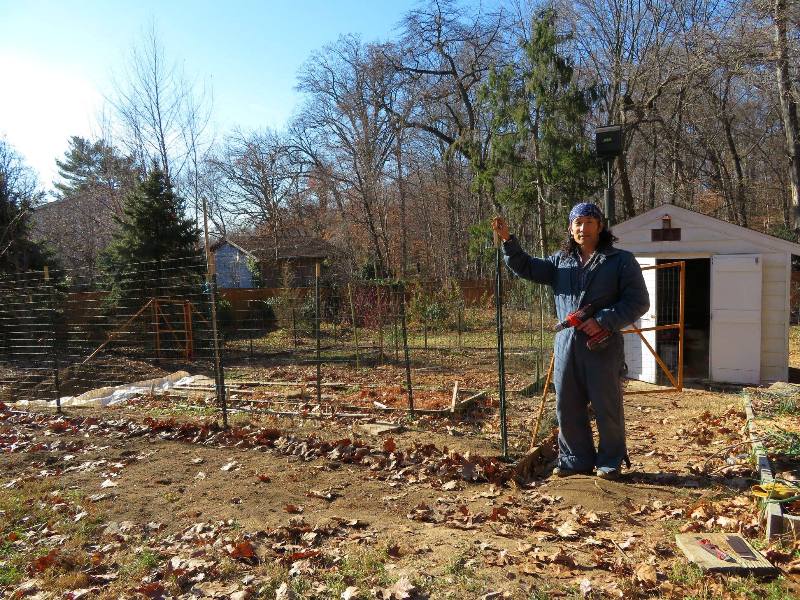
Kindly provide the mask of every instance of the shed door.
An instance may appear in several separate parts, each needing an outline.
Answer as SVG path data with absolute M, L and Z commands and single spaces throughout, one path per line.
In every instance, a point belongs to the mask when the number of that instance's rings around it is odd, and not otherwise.
M 628 378 L 635 379 L 652 383 L 656 383 L 657 371 L 658 367 L 655 358 L 636 333 L 624 334 L 625 350 L 625 360 L 628 367 Z M 638 329 L 656 326 L 657 288 L 656 284 L 658 271 L 654 268 L 643 270 L 643 274 L 650 298 L 650 309 L 632 325 Z M 654 267 L 656 263 L 656 257 L 642 257 L 636 256 L 637 260 L 642 267 Z M 652 347 L 656 348 L 656 331 L 649 331 L 642 334 Z
M 760 383 L 762 279 L 762 261 L 760 255 L 713 255 L 711 262 L 711 316 L 710 349 L 711 378 L 715 381 L 748 384 Z M 687 302 L 691 302 L 691 291 L 687 290 Z

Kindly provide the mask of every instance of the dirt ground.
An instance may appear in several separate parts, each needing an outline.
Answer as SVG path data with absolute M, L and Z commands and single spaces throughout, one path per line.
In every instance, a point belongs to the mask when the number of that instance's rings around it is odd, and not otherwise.
M 680 393 L 635 394 L 643 385 L 628 385 L 625 404 L 631 467 L 619 482 L 581 475 L 560 479 L 545 475 L 521 486 L 511 478 L 512 466 L 501 461 L 496 399 L 490 395 L 464 416 L 374 412 L 362 417 L 319 416 L 303 409 L 313 392 L 313 367 L 266 367 L 232 370 L 230 381 L 309 381 L 301 398 L 287 388 L 252 386 L 253 393 L 233 393 L 229 430 L 223 430 L 203 391 L 189 397 L 146 397 L 103 409 L 66 409 L 64 414 L 0 409 L 0 589 L 6 597 L 53 598 L 455 598 L 687 598 L 792 598 L 800 591 L 798 545 L 790 541 L 764 549 L 756 502 L 747 493 L 753 482 L 740 391 L 688 389 Z M 762 580 L 737 576 L 706 576 L 688 564 L 673 542 L 676 532 L 742 532 L 784 570 L 777 578 Z M 377 401 L 390 407 L 403 402 L 403 370 L 386 365 L 378 369 L 326 368 L 325 379 L 347 384 L 338 391 L 326 388 L 326 402 L 359 406 L 364 413 Z M 509 395 L 511 432 L 528 432 L 539 399 Z M 489 370 L 476 370 L 460 382 L 463 389 L 493 389 L 495 375 Z M 415 385 L 434 387 L 452 379 L 445 370 L 432 368 L 428 376 L 416 376 Z M 447 392 L 420 392 L 418 408 L 450 403 Z M 511 440 L 511 455 L 517 458 L 529 442 L 521 433 Z M 396 431 L 369 433 L 376 421 L 398 426 Z M 263 408 L 297 415 L 264 414 Z M 523 381 L 510 381 L 510 390 L 522 387 Z

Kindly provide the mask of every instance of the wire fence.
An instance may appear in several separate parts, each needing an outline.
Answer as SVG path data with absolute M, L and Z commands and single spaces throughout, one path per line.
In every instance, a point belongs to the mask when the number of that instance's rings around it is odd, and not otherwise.
M 60 408 L 60 401 L 102 388 L 155 379 L 179 371 L 205 376 L 208 388 L 226 381 L 229 389 L 292 382 L 315 388 L 317 401 L 335 402 L 333 384 L 349 381 L 354 373 L 360 374 L 361 387 L 374 390 L 368 394 L 354 392 L 352 385 L 339 394 L 341 401 L 352 405 L 354 394 L 363 400 L 361 406 L 420 411 L 452 408 L 451 387 L 459 380 L 463 396 L 485 389 L 490 400 L 498 394 L 497 341 L 493 282 L 473 281 L 428 282 L 333 282 L 323 267 L 310 287 L 217 290 L 216 311 L 221 362 L 215 366 L 212 309 L 212 282 L 208 279 L 203 255 L 165 261 L 142 263 L 103 276 L 78 270 L 34 272 L 0 278 L 0 292 L 4 299 L 0 312 L 0 401 L 9 402 L 45 400 Z M 512 280 L 504 273 L 504 314 L 506 369 L 511 389 L 535 391 L 549 362 L 553 338 L 549 330 L 551 300 L 539 287 Z M 220 410 L 243 393 L 224 400 L 218 386 L 213 401 Z M 280 366 L 296 368 L 289 372 L 275 371 Z M 382 386 L 392 393 L 373 393 Z M 301 397 L 313 401 L 312 392 Z
M 204 278 L 205 263 L 202 257 L 193 256 L 178 260 L 138 264 L 98 282 L 95 274 L 78 270 L 33 272 L 0 278 L 0 292 L 4 300 L 0 309 L 0 390 L 5 401 L 32 400 L 58 400 L 63 396 L 72 396 L 104 386 L 114 386 L 157 377 L 171 369 L 193 364 L 205 369 L 210 363 L 213 347 L 210 323 L 211 310 L 209 287 Z

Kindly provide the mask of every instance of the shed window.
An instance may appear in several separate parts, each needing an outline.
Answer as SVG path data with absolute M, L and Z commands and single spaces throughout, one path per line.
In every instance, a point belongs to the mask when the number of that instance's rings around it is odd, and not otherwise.
M 651 229 L 651 241 L 655 242 L 662 241 L 681 241 L 681 228 L 660 228 L 660 229 Z

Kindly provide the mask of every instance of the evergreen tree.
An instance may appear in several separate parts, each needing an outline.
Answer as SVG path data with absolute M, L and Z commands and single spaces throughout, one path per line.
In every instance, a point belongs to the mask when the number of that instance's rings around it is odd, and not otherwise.
M 102 195 L 109 205 L 113 206 L 116 196 L 130 190 L 137 179 L 133 159 L 119 155 L 114 147 L 102 140 L 90 141 L 79 136 L 72 136 L 69 141 L 69 148 L 65 154 L 64 159 L 56 161 L 61 181 L 55 182 L 54 186 L 60 199 L 88 195 L 95 197 Z
M 30 219 L 33 208 L 42 200 L 43 194 L 38 188 L 35 176 L 5 140 L 0 139 L 0 273 L 18 273 L 30 270 L 41 270 L 48 262 L 50 255 L 43 245 L 33 242 L 30 238 Z
M 117 218 L 119 229 L 113 241 L 103 256 L 104 269 L 112 283 L 112 299 L 116 304 L 124 303 L 124 296 L 129 295 L 138 301 L 161 296 L 181 295 L 190 291 L 197 291 L 202 281 L 203 265 L 198 248 L 199 232 L 192 221 L 185 217 L 185 201 L 176 195 L 160 169 L 154 167 L 145 181 L 140 183 L 125 199 L 122 218 Z
M 596 192 L 601 184 L 600 164 L 592 155 L 585 128 L 596 93 L 593 88 L 583 88 L 576 84 L 572 63 L 559 52 L 559 45 L 566 40 L 556 33 L 554 10 L 546 9 L 537 14 L 531 25 L 531 40 L 522 45 L 524 60 L 500 70 L 492 69 L 487 83 L 481 91 L 481 99 L 488 105 L 491 116 L 491 146 L 485 168 L 476 174 L 476 184 L 489 192 L 496 204 L 527 214 L 532 210 L 536 217 L 540 251 L 547 254 L 555 245 L 554 233 L 563 231 L 565 213 L 574 202 L 585 199 Z
M 117 227 L 114 217 L 121 216 L 124 198 L 133 189 L 137 179 L 132 160 L 122 156 L 111 146 L 101 140 L 92 142 L 74 135 L 69 141 L 69 147 L 62 160 L 56 160 L 59 170 L 59 180 L 54 182 L 56 201 L 44 205 L 34 216 L 33 233 L 36 239 L 44 240 L 54 249 L 65 268 L 81 270 L 79 276 L 89 285 L 93 284 L 98 273 L 100 253 L 111 243 Z

